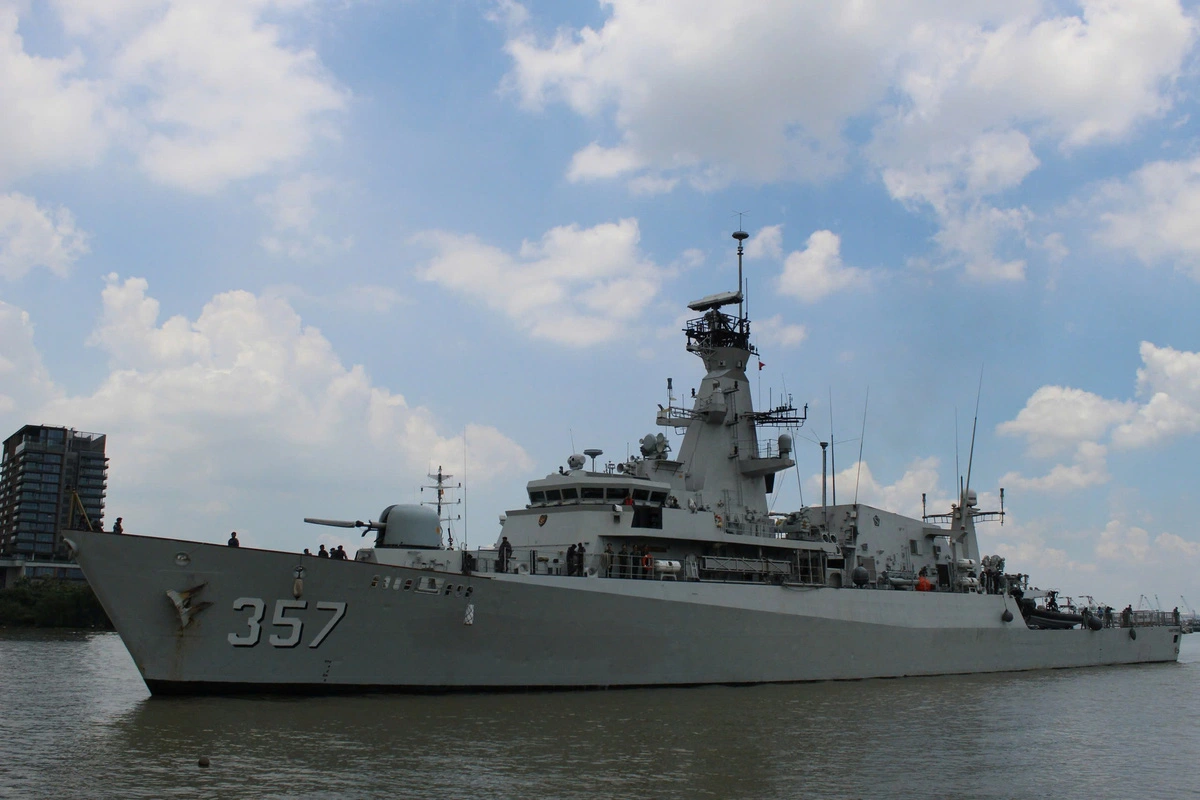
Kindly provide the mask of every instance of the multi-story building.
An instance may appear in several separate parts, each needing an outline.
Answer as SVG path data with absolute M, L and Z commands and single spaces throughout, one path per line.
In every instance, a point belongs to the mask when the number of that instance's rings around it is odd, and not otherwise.
M 0 586 L 21 575 L 32 577 L 79 577 L 78 569 L 67 563 L 70 557 L 62 540 L 62 530 L 88 524 L 98 527 L 102 525 L 107 476 L 107 459 L 105 455 L 105 435 L 81 432 L 61 427 L 27 425 L 6 439 L 0 457 L 0 562 Z

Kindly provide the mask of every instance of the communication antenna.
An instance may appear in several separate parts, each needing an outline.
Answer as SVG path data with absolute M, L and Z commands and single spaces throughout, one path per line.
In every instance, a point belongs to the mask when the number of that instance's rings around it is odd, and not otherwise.
M 865 428 L 869 398 L 869 385 L 866 391 L 866 396 L 864 402 L 864 408 L 862 425 L 862 429 L 860 435 L 860 448 L 858 460 L 858 467 L 856 477 L 856 484 L 854 498 L 854 504 L 857 505 L 858 501 L 859 479 L 861 475 L 861 470 L 864 442 L 865 444 Z
M 832 504 L 836 507 L 836 465 L 834 431 L 832 408 L 832 390 L 829 386 L 829 406 L 830 428 L 830 458 L 831 472 Z
M 978 415 L 982 384 L 983 371 L 981 366 L 979 382 L 977 390 L 977 399 L 973 424 L 970 451 L 969 450 L 968 468 L 965 486 L 961 500 L 960 506 L 966 504 L 966 496 L 970 489 L 970 483 L 973 461 L 973 451 L 976 435 Z
M 798 491 L 801 507 L 804 507 L 802 481 L 798 464 L 795 470 Z M 797 438 L 801 432 L 799 428 L 794 428 L 789 425 L 787 429 L 789 433 L 793 433 Z M 787 397 L 786 381 L 784 379 L 782 390 Z M 808 438 L 806 435 L 804 438 Z
M 584 449 L 584 455 L 591 458 L 592 462 L 592 472 L 595 473 L 595 458 L 603 454 L 603 450 L 596 448 Z
M 749 234 L 742 229 L 742 218 L 747 212 L 735 212 L 739 218 L 739 229 L 732 234 L 733 238 L 738 241 L 737 251 L 738 261 L 738 282 L 739 310 L 739 320 L 745 320 L 743 292 L 743 257 L 744 249 L 743 244 L 745 240 L 749 238 Z
M 464 450 L 462 492 L 461 498 L 463 503 L 463 520 L 461 542 L 462 547 L 465 549 L 467 544 L 467 516 L 465 512 L 465 499 L 466 491 L 465 487 L 467 480 L 466 476 L 467 468 L 467 430 L 464 426 L 463 437 L 463 446 Z
M 956 477 L 959 478 L 960 484 L 959 488 L 961 493 L 961 484 L 962 474 L 959 461 L 960 450 L 957 411 L 957 407 L 955 407 L 955 457 Z
M 829 443 L 821 441 L 819 445 L 822 451 L 822 506 L 823 512 L 826 512 L 827 506 L 826 490 L 827 480 L 827 463 L 826 454 Z

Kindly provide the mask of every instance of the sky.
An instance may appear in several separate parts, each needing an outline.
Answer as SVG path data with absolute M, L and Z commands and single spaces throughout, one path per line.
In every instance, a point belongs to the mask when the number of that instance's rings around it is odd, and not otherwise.
M 746 229 L 745 284 L 762 369 L 752 375 L 760 407 L 788 395 L 809 417 L 796 436 L 798 468 L 779 477 L 773 510 L 820 504 L 820 439 L 833 441 L 839 503 L 857 500 L 911 515 L 946 511 L 968 469 L 985 509 L 996 509 L 1004 487 L 1006 522 L 980 526 L 980 546 L 1040 585 L 1122 606 L 1199 604 L 1200 536 L 1191 502 L 1200 479 L 1200 149 L 1197 145 L 1200 7 L 1180 0 L 759 0 L 556 0 L 0 0 L 0 436 L 37 423 L 108 434 L 107 524 L 121 515 L 126 532 L 217 542 L 236 529 L 245 546 L 289 549 L 361 542 L 353 532 L 304 525 L 303 517 L 374 519 L 387 504 L 419 502 L 438 465 L 464 484 L 455 537 L 475 547 L 496 542 L 500 513 L 523 504 L 524 486 L 589 447 L 618 462 L 649 432 L 672 377 L 678 399 L 702 377 L 702 363 L 684 350 L 688 301 L 738 287 L 734 229 Z

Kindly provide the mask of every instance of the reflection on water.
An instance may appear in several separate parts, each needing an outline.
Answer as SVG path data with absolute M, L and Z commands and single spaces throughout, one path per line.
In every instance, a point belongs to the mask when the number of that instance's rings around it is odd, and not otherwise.
M 509 695 L 379 696 L 324 698 L 151 698 L 115 634 L 1 634 L 0 796 L 59 797 L 525 797 L 529 798 L 666 797 L 1139 797 L 1192 796 L 1194 770 L 1200 763 L 1200 636 L 1186 637 L 1180 664 L 998 675 L 750 687 Z M 200 755 L 211 757 L 210 769 L 196 766 Z

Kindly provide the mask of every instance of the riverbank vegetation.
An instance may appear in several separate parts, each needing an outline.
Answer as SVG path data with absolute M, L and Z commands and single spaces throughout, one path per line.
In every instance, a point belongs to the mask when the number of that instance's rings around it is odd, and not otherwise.
M 54 580 L 37 580 L 21 579 L 12 586 L 0 590 L 0 627 L 73 628 L 112 630 L 112 625 L 89 585 L 83 582 Z

